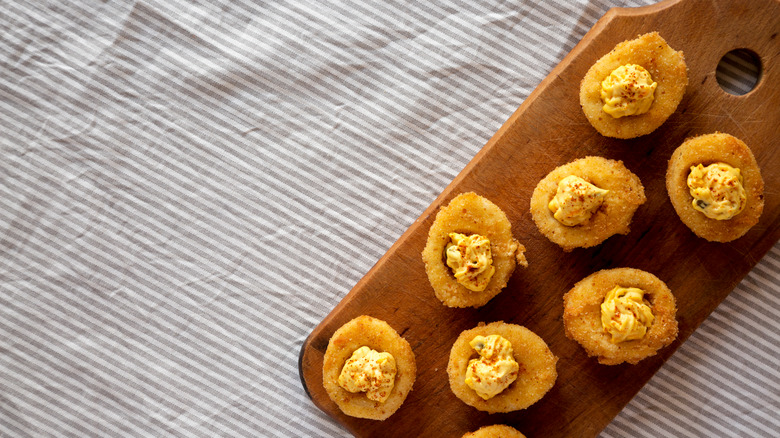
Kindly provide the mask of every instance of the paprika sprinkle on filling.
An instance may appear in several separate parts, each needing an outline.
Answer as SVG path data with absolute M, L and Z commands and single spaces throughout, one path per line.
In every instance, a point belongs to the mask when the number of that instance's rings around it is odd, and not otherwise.
M 577 176 L 571 175 L 561 180 L 558 184 L 557 191 L 555 197 L 549 202 L 548 207 L 554 214 L 554 218 L 564 225 L 569 226 L 575 226 L 586 222 L 598 209 L 603 204 L 605 196 L 609 191 L 601 189 Z
M 338 384 L 343 388 L 351 393 L 365 392 L 368 399 L 382 403 L 387 400 L 394 385 L 394 381 L 397 371 L 394 357 L 388 353 L 381 353 L 366 346 L 363 346 L 353 352 L 352 356 L 347 360 L 338 379 Z

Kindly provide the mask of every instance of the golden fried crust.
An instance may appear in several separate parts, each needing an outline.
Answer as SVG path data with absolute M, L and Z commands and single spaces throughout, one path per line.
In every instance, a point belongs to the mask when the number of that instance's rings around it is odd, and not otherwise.
M 512 411 L 524 409 L 541 399 L 553 386 L 557 377 L 556 365 L 558 358 L 554 356 L 543 339 L 523 326 L 507 324 L 500 321 L 485 325 L 481 323 L 475 328 L 462 332 L 455 342 L 451 350 L 447 369 L 451 389 L 455 395 L 465 403 L 479 410 L 491 413 Z M 478 357 L 477 352 L 468 344 L 476 335 L 487 336 L 497 334 L 508 340 L 512 344 L 514 360 L 520 365 L 517 379 L 506 389 L 497 395 L 487 400 L 483 399 L 464 382 L 469 360 Z
M 384 321 L 363 315 L 348 322 L 338 329 L 330 339 L 323 361 L 323 384 L 329 396 L 346 415 L 361 418 L 384 420 L 394 413 L 402 404 L 411 390 L 416 377 L 416 364 L 414 354 L 408 342 L 404 339 L 389 325 Z M 388 399 L 383 403 L 367 399 L 365 392 L 352 393 L 339 386 L 338 378 L 345 363 L 351 356 L 353 352 L 362 346 L 366 346 L 379 352 L 388 352 L 394 357 L 397 369 L 394 385 Z
M 640 35 L 635 39 L 622 42 L 596 62 L 587 72 L 580 85 L 580 103 L 587 118 L 594 128 L 604 136 L 625 139 L 646 135 L 653 131 L 666 121 L 675 111 L 682 98 L 688 82 L 687 69 L 682 52 L 670 48 L 664 39 L 656 32 Z M 631 63 L 641 65 L 649 72 L 654 82 L 658 84 L 654 94 L 654 100 L 648 112 L 644 114 L 615 118 L 604 112 L 602 108 L 604 104 L 601 98 L 601 83 L 614 70 L 622 65 Z
M 485 426 L 474 432 L 467 433 L 461 438 L 526 438 L 524 435 L 512 427 L 504 425 L 492 425 L 490 426 Z
M 599 244 L 614 234 L 627 234 L 634 213 L 638 207 L 646 201 L 643 186 L 639 178 L 625 167 L 622 162 L 592 156 L 583 158 L 556 168 L 537 184 L 531 198 L 530 208 L 533 219 L 541 233 L 567 251 L 580 247 L 584 248 L 594 246 Z M 555 197 L 559 181 L 570 175 L 578 176 L 602 189 L 609 190 L 601 207 L 586 223 L 572 227 L 563 225 L 555 219 L 548 207 L 549 202 Z
M 688 139 L 674 151 L 668 165 L 666 180 L 667 191 L 675 210 L 682 221 L 688 227 L 698 236 L 710 241 L 727 242 L 741 237 L 758 222 L 764 206 L 763 192 L 764 184 L 758 165 L 751 151 L 744 142 L 728 134 L 718 132 Z M 693 198 L 687 185 L 687 180 L 691 167 L 700 164 L 706 166 L 716 162 L 723 162 L 740 169 L 747 198 L 745 209 L 730 220 L 715 220 L 707 217 L 692 207 Z
M 512 237 L 511 224 L 502 210 L 484 197 L 468 192 L 459 195 L 439 211 L 429 231 L 428 239 L 422 255 L 427 275 L 437 297 L 445 305 L 451 307 L 479 307 L 485 304 L 505 287 L 514 270 L 517 262 L 524 267 L 528 265 L 524 255 L 525 247 Z M 448 235 L 452 232 L 467 234 L 479 234 L 489 239 L 495 272 L 484 291 L 471 291 L 458 283 L 445 261 L 445 248 L 450 239 Z
M 668 345 L 676 338 L 678 330 L 675 299 L 668 287 L 657 277 L 647 272 L 630 268 L 617 268 L 597 272 L 576 283 L 574 287 L 564 295 L 564 313 L 563 317 L 566 336 L 580 343 L 585 349 L 589 356 L 597 356 L 600 364 L 614 365 L 626 362 L 634 364 L 645 358 L 655 355 L 659 349 Z M 610 341 L 611 337 L 603 328 L 601 321 L 601 305 L 607 293 L 618 285 L 624 287 L 634 287 L 642 289 L 654 315 L 654 320 L 643 339 L 614 344 Z

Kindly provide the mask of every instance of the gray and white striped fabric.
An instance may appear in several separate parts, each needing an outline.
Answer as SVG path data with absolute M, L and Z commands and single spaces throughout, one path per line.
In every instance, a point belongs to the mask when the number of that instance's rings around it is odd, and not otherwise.
M 297 354 L 306 336 L 444 188 L 536 86 L 610 6 L 641 6 L 649 1 L 342 1 L 100 1 L 64 2 L 52 1 L 5 1 L 0 4 L 0 191 L 0 437 L 126 436 L 280 436 L 342 437 L 349 434 L 310 403 L 297 378 Z M 605 437 L 710 436 L 775 436 L 779 429 L 780 244 L 775 247 L 601 436 Z

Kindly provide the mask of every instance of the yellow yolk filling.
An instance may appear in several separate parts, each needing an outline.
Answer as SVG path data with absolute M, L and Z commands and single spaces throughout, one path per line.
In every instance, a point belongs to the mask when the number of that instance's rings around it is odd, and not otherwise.
M 616 286 L 607 295 L 601 306 L 601 320 L 604 330 L 612 335 L 611 343 L 619 343 L 625 341 L 642 339 L 653 322 L 654 318 L 651 309 L 643 299 L 644 293 L 641 289 Z
M 612 71 L 608 77 L 601 82 L 601 98 L 604 103 L 603 111 L 615 118 L 642 114 L 648 112 L 652 104 L 657 83 L 652 81 L 650 73 L 641 66 L 633 64 L 625 64 Z
M 588 220 L 603 203 L 608 190 L 601 189 L 579 177 L 570 175 L 560 181 L 557 190 L 555 197 L 549 202 L 548 207 L 554 214 L 554 218 L 564 225 L 569 226 L 575 226 L 583 223 Z
M 483 291 L 487 286 L 495 271 L 492 261 L 490 242 L 486 237 L 476 234 L 467 236 L 459 233 L 448 233 L 451 241 L 446 248 L 446 264 L 452 269 L 456 281 L 468 289 L 474 291 Z
M 513 350 L 510 342 L 499 335 L 490 335 L 486 337 L 477 336 L 469 343 L 479 354 L 481 358 L 470 360 L 466 372 L 465 383 L 486 401 L 501 392 L 517 379 L 519 365 L 513 358 Z
M 710 219 L 721 220 L 728 220 L 740 213 L 745 207 L 747 198 L 740 169 L 718 161 L 705 167 L 701 164 L 692 167 L 687 181 L 691 196 L 694 198 L 692 202 L 693 208 L 701 212 Z
M 365 392 L 368 399 L 380 402 L 386 402 L 394 385 L 394 381 L 397 371 L 395 359 L 390 353 L 380 353 L 364 345 L 353 352 L 352 356 L 347 360 L 338 378 L 338 384 L 347 391 L 354 393 Z

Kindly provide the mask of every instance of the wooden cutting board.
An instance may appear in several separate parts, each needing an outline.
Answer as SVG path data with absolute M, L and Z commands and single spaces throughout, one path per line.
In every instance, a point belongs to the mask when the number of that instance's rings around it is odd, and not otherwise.
M 610 10 L 533 92 L 468 165 L 310 335 L 301 349 L 300 370 L 304 386 L 316 405 L 358 436 L 458 437 L 483 425 L 502 423 L 516 427 L 529 437 L 591 437 L 597 435 L 742 279 L 780 237 L 780 66 L 780 0 L 669 0 L 646 8 Z M 678 300 L 679 339 L 657 355 L 636 365 L 604 366 L 587 356 L 579 344 L 565 337 L 562 322 L 562 295 L 578 281 L 596 270 L 617 267 L 633 267 L 652 272 L 668 284 Z M 443 306 L 435 297 L 425 273 L 421 253 L 437 210 L 459 193 L 473 190 L 496 203 L 509 216 L 515 237 L 526 246 L 530 267 L 517 269 L 505 290 L 481 309 L 454 309 Z M 680 221 L 667 198 L 664 177 L 670 154 L 686 137 L 717 131 L 738 136 L 753 149 L 765 181 L 765 208 L 759 223 L 745 236 L 728 244 L 710 243 L 693 235 Z M 598 134 L 583 116 L 578 99 L 579 82 L 591 65 L 619 42 L 656 29 L 674 49 L 683 51 L 689 70 L 689 85 L 677 112 L 652 134 L 632 140 L 608 139 Z M 530 196 L 537 182 L 555 167 L 588 154 L 621 160 L 642 179 L 648 200 L 635 214 L 630 235 L 611 237 L 598 247 L 565 253 L 538 232 L 529 213 Z M 557 383 L 543 399 L 524 411 L 489 415 L 464 404 L 450 391 L 446 369 L 450 348 L 461 331 L 497 319 L 526 326 L 546 340 L 554 354 L 559 357 Z M 330 337 L 339 326 L 363 313 L 385 320 L 409 341 L 416 356 L 418 373 L 414 388 L 402 407 L 385 422 L 352 418 L 342 414 L 322 387 L 322 360 Z M 762 76 L 756 88 L 744 96 L 726 94 L 716 82 L 715 69 L 723 54 L 738 48 L 753 50 L 762 60 Z

